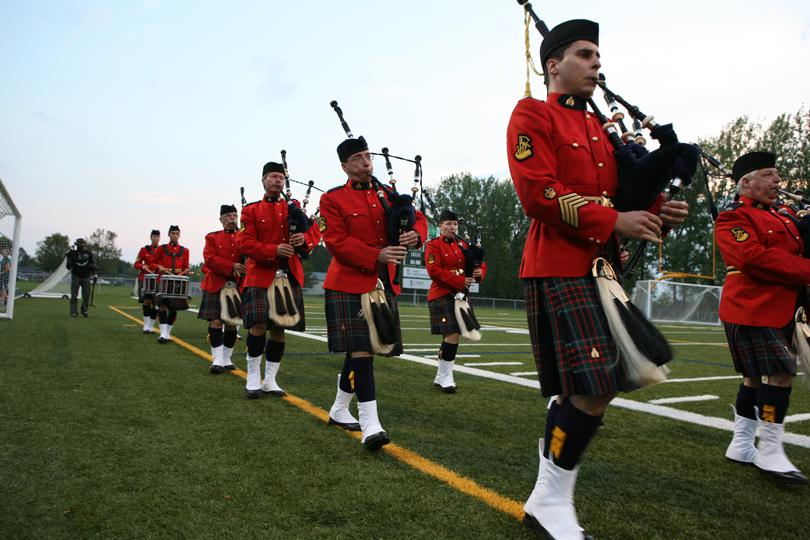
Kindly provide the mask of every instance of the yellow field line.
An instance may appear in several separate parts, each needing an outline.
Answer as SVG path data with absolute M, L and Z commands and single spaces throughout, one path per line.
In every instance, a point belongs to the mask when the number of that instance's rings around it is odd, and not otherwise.
M 524 513 L 521 503 L 480 485 L 473 480 L 460 475 L 443 466 L 401 446 L 392 443 L 381 448 L 385 453 L 421 472 L 440 480 L 460 492 L 478 499 L 493 508 L 521 520 Z M 328 422 L 329 417 L 328 412 L 299 397 L 287 394 L 283 399 L 292 405 L 316 417 L 324 423 Z M 210 354 L 176 337 L 172 337 L 172 341 L 198 356 L 210 362 L 213 358 Z M 113 306 L 107 306 L 113 311 L 137 323 L 143 322 Z M 239 369 L 229 372 L 245 380 L 247 374 L 243 371 Z M 360 432 L 344 432 L 358 440 L 362 437 Z M 159 333 L 154 328 L 152 332 Z

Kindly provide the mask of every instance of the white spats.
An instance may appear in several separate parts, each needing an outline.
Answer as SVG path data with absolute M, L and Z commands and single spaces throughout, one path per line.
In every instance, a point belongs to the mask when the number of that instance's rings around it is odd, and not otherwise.
M 759 420 L 759 442 L 754 463 L 756 467 L 766 472 L 785 473 L 799 472 L 786 455 L 784 451 L 782 440 L 784 432 L 784 424 L 780 424 Z
M 280 362 L 275 362 L 265 361 L 265 378 L 261 385 L 262 392 L 271 394 L 277 396 L 282 396 L 286 395 L 285 391 L 276 383 L 276 376 L 280 367 Z
M 166 339 L 171 339 L 171 333 L 173 328 L 173 324 L 166 325 L 167 327 L 167 332 Z
M 143 320 L 144 321 L 143 328 L 143 332 L 151 332 L 153 328 L 155 321 L 156 320 L 152 318 L 144 315 Z
M 736 413 L 736 409 L 732 406 L 734 413 L 734 422 L 733 437 L 726 451 L 725 456 L 728 460 L 740 463 L 750 464 L 754 462 L 757 452 L 755 445 L 755 438 L 758 421 L 741 416 Z
M 233 347 L 228 347 L 222 346 L 222 353 L 221 364 L 224 368 L 231 369 L 235 368 L 232 362 Z
M 351 414 L 349 407 L 355 394 L 342 391 L 339 386 L 340 378 L 338 374 L 338 386 L 335 400 L 329 412 L 330 423 L 336 424 L 347 429 L 355 428 L 359 428 L 358 420 Z
M 439 360 L 438 363 L 437 373 L 434 379 L 434 385 L 439 386 L 444 393 L 454 393 L 456 389 L 456 385 L 454 380 L 453 373 L 454 361 Z
M 261 369 L 260 371 L 262 356 L 252 357 L 248 354 L 246 357 L 247 368 L 246 383 L 245 389 L 249 392 L 256 392 L 260 390 L 261 384 Z
M 359 421 L 362 433 L 362 442 L 365 443 L 368 438 L 384 431 L 381 425 L 378 417 L 377 404 L 376 400 L 358 403 Z
M 159 326 L 160 330 L 160 337 L 159 339 L 166 341 L 170 340 L 170 325 L 161 323 Z
M 211 347 L 212 357 L 212 363 L 210 367 L 210 373 L 217 374 L 223 372 L 222 353 L 223 346 Z
M 550 460 L 543 457 L 541 452 L 538 477 L 534 488 L 528 500 L 524 505 L 524 510 L 529 518 L 537 523 L 553 538 L 557 540 L 583 540 L 583 529 L 578 525 L 573 499 L 574 489 L 578 472 L 578 467 L 571 471 L 563 469 L 557 466 Z

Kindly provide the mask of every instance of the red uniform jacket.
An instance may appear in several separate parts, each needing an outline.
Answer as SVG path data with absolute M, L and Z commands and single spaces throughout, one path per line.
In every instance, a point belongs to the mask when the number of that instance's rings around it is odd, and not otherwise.
M 134 264 L 134 268 L 140 271 L 137 277 L 138 281 L 143 281 L 145 273 L 154 273 L 147 271 L 146 266 L 150 266 L 149 262 L 153 256 L 156 249 L 151 245 L 146 245 L 140 249 L 138 255 Z
M 469 245 L 463 240 L 453 240 L 441 236 L 428 242 L 425 247 L 425 261 L 428 273 L 432 281 L 428 296 L 428 301 L 440 298 L 450 293 L 460 292 L 465 286 L 465 278 L 464 271 L 466 259 L 462 251 L 462 247 L 466 249 Z M 487 266 L 484 262 L 480 268 L 483 274 L 481 280 L 486 274 Z
M 566 95 L 548 94 L 548 103 L 527 97 L 518 102 L 511 116 L 507 131 L 507 150 L 511 176 L 526 215 L 532 219 L 525 246 L 520 271 L 520 278 L 549 277 L 580 277 L 586 275 L 599 247 L 611 238 L 617 216 L 615 209 L 598 204 L 592 200 L 615 195 L 618 182 L 617 166 L 612 145 L 604 134 L 596 117 L 587 111 L 585 99 Z M 660 198 L 648 211 L 656 213 L 661 203 Z
M 288 259 L 277 257 L 278 244 L 289 243 L 288 204 L 282 196 L 276 201 L 271 201 L 266 197 L 259 201 L 248 204 L 242 209 L 241 220 L 242 228 L 238 237 L 238 244 L 240 253 L 247 256 L 247 271 L 242 286 L 266 288 L 270 286 L 277 270 L 282 263 L 287 262 L 290 274 L 294 277 L 299 286 L 303 286 L 304 272 L 300 257 L 296 254 Z M 311 227 L 305 234 L 307 251 L 311 251 L 321 239 L 317 227 Z
M 183 271 L 188 269 L 189 265 L 189 250 L 180 244 L 174 245 L 168 243 L 162 245 L 155 249 L 153 255 L 148 264 L 153 269 L 157 272 L 157 266 L 160 265 L 173 270 L 173 274 L 178 274 Z
M 381 249 L 389 245 L 385 216 L 376 192 L 367 184 L 362 187 L 353 187 L 350 180 L 344 185 L 330 190 L 321 196 L 320 203 L 321 218 L 319 223 L 325 244 L 332 257 L 323 288 L 354 294 L 359 294 L 371 291 L 375 286 L 378 276 L 378 257 Z M 414 229 L 419 235 L 421 243 L 425 241 L 427 234 L 427 221 L 424 215 L 417 211 Z M 393 280 L 396 270 L 396 265 L 388 264 L 389 279 Z M 399 295 L 401 288 L 392 284 L 394 294 Z
M 764 206 L 746 197 L 741 197 L 739 202 L 733 204 L 731 209 L 720 213 L 716 223 L 717 243 L 728 269 L 726 280 L 723 286 L 719 312 L 721 320 L 732 323 L 753 326 L 780 328 L 787 324 L 793 316 L 800 287 L 810 283 L 810 260 L 801 257 L 804 245 L 794 224 L 789 218 L 779 215 L 774 208 Z
M 233 274 L 233 264 L 240 262 L 241 258 L 237 242 L 238 232 L 228 232 L 224 230 L 207 233 L 205 240 L 205 245 L 203 253 L 205 276 L 201 284 L 201 289 L 211 293 L 218 293 L 227 281 L 234 280 Z

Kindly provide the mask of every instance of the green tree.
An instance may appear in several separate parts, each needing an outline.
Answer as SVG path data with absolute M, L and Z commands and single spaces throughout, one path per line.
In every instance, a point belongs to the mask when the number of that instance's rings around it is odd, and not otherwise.
M 43 271 L 48 272 L 52 272 L 58 268 L 70 248 L 68 236 L 57 233 L 53 233 L 37 243 L 35 258 L 38 267 Z
M 94 231 L 86 240 L 88 245 L 88 249 L 94 254 L 98 274 L 105 275 L 117 275 L 120 264 L 121 251 L 116 245 L 117 233 L 99 228 Z

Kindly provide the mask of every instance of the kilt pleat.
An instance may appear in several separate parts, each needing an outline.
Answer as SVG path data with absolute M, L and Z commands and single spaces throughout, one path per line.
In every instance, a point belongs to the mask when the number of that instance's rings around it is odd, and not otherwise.
M 330 352 L 371 352 L 372 348 L 369 336 L 369 328 L 362 314 L 361 295 L 326 289 L 325 294 L 325 309 L 327 322 L 328 346 Z M 398 342 L 387 356 L 397 356 L 403 353 L 401 328 L 396 297 L 386 288 L 385 294 L 386 300 L 390 307 L 394 318 Z
M 757 327 L 724 322 L 725 331 L 735 370 L 744 376 L 758 378 L 762 376 L 783 373 L 796 375 L 797 369 L 797 360 L 791 349 L 791 344 L 796 324 L 792 321 L 783 328 Z
M 221 319 L 221 311 L 220 292 L 212 293 L 204 290 L 197 318 L 209 321 Z
M 269 330 L 278 326 L 269 319 L 269 302 L 267 296 L 267 288 L 257 287 L 246 287 L 242 292 L 243 319 L 245 328 L 250 328 L 255 324 L 259 322 L 266 322 Z M 295 325 L 285 329 L 297 331 L 304 331 L 306 327 L 303 295 L 301 287 L 296 283 L 294 279 L 290 279 L 290 284 L 293 294 L 293 299 L 300 315 L 300 321 Z
M 598 293 L 593 277 L 571 278 L 549 277 L 524 279 L 524 288 L 529 329 L 535 362 L 543 395 L 585 395 L 598 396 L 613 395 L 620 391 L 629 391 L 636 388 L 626 380 Z

